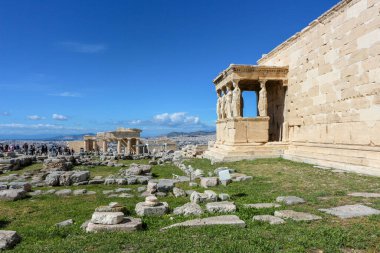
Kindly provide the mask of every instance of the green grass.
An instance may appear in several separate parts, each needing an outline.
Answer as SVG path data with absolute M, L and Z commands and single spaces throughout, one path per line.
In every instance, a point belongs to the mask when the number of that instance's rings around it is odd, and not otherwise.
M 110 198 L 100 193 L 102 190 L 118 188 L 119 186 L 93 185 L 69 188 L 84 188 L 97 191 L 98 195 L 75 197 L 38 196 L 15 202 L 0 202 L 0 229 L 16 230 L 24 240 L 10 252 L 182 252 L 313 252 L 318 249 L 327 252 L 338 252 L 342 249 L 354 249 L 366 252 L 380 252 L 380 215 L 375 216 L 343 220 L 320 212 L 316 209 L 346 204 L 362 203 L 380 210 L 380 200 L 348 197 L 347 193 L 354 191 L 380 192 L 380 178 L 345 173 L 340 174 L 325 170 L 316 169 L 309 165 L 278 159 L 268 159 L 211 165 L 208 160 L 195 159 L 186 162 L 196 168 L 211 171 L 220 166 L 227 166 L 254 177 L 252 181 L 233 183 L 225 187 L 220 185 L 211 189 L 218 193 L 224 192 L 231 195 L 238 208 L 236 214 L 248 224 L 246 229 L 223 226 L 192 228 L 178 228 L 162 232 L 158 230 L 165 226 L 193 218 L 169 215 L 158 218 L 143 218 L 145 230 L 133 233 L 107 233 L 87 234 L 80 229 L 80 225 L 89 218 L 96 207 L 116 200 L 125 205 L 134 216 L 134 205 L 144 199 L 139 197 L 130 199 Z M 290 207 L 294 210 L 308 212 L 322 216 L 323 220 L 312 222 L 293 222 L 289 221 L 285 224 L 272 226 L 267 224 L 252 221 L 252 216 L 259 214 L 273 214 L 275 209 L 258 210 L 242 208 L 245 203 L 272 202 L 278 195 L 296 195 L 306 199 L 308 203 Z M 153 173 L 158 178 L 171 178 L 173 173 L 181 175 L 180 171 L 172 165 L 154 166 Z M 174 208 L 188 202 L 188 197 L 176 198 L 169 196 L 159 200 L 169 202 L 170 207 Z M 105 175 L 114 169 L 116 172 L 121 168 L 103 167 L 90 168 L 92 174 Z M 73 226 L 61 229 L 54 228 L 54 224 L 72 217 L 76 221 Z M 139 186 L 124 186 L 135 189 Z M 187 184 L 182 184 L 183 188 L 189 188 Z M 202 217 L 212 216 L 205 213 Z
M 36 163 L 33 163 L 32 165 L 25 167 L 20 170 L 10 171 L 6 173 L 4 173 L 4 175 L 15 174 L 20 175 L 26 172 L 30 172 L 37 171 L 43 168 L 43 164 L 40 162 Z

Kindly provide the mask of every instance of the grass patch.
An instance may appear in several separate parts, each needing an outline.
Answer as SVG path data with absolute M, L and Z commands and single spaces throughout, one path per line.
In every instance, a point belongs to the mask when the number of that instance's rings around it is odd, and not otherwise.
M 165 226 L 191 218 L 169 215 L 158 218 L 142 218 L 147 228 L 143 231 L 128 234 L 118 233 L 108 233 L 87 234 L 80 229 L 80 225 L 86 220 L 90 218 L 93 211 L 97 206 L 107 204 L 112 201 L 117 201 L 127 206 L 133 216 L 135 204 L 143 200 L 136 192 L 137 186 L 124 186 L 132 189 L 135 197 L 130 199 L 110 198 L 100 192 L 121 187 L 110 185 L 92 185 L 76 187 L 60 187 L 56 189 L 69 188 L 75 189 L 84 188 L 99 192 L 92 196 L 77 196 L 62 197 L 43 195 L 19 201 L 0 203 L 0 229 L 16 230 L 24 239 L 12 252 L 168 252 L 312 252 L 319 249 L 325 252 L 339 252 L 344 248 L 360 250 L 364 252 L 380 252 L 380 215 L 368 217 L 343 220 L 320 212 L 316 209 L 346 204 L 365 203 L 369 206 L 380 209 L 380 200 L 349 197 L 346 193 L 358 191 L 380 192 L 380 178 L 344 173 L 334 173 L 330 171 L 317 169 L 310 165 L 278 159 L 266 159 L 251 161 L 244 161 L 211 165 L 208 160 L 194 159 L 185 162 L 195 168 L 203 169 L 206 173 L 220 166 L 227 166 L 252 176 L 254 180 L 211 188 L 218 193 L 229 193 L 238 208 L 236 214 L 247 223 L 247 228 L 242 229 L 225 226 L 194 228 L 178 228 L 163 232 L 158 230 Z M 290 207 L 290 209 L 308 212 L 322 216 L 323 220 L 312 222 L 293 222 L 289 221 L 285 224 L 273 226 L 266 224 L 252 221 L 252 216 L 259 214 L 273 214 L 276 209 L 257 210 L 244 208 L 243 204 L 263 202 L 273 202 L 279 195 L 296 195 L 306 199 L 308 203 Z M 152 172 L 156 178 L 171 178 L 172 174 L 183 175 L 181 171 L 173 165 L 155 165 Z M 105 175 L 117 173 L 120 168 L 98 166 L 89 169 L 93 175 Z M 169 196 L 159 200 L 167 201 L 172 209 L 188 202 L 188 197 L 176 198 Z M 76 223 L 72 226 L 61 229 L 55 228 L 54 224 L 72 217 Z M 183 188 L 189 188 L 187 184 L 183 184 Z M 213 216 L 206 213 L 202 217 Z M 289 207 L 282 207 L 279 209 L 289 209 Z M 200 188 L 192 188 L 202 191 Z

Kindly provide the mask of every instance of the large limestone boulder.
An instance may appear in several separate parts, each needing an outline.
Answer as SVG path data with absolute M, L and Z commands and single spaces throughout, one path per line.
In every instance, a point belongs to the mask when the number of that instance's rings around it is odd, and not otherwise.
M 122 212 L 94 212 L 91 219 L 91 223 L 98 224 L 109 225 L 113 225 L 121 223 L 124 219 L 124 213 Z
M 13 201 L 26 198 L 27 197 L 27 193 L 25 190 L 21 189 L 8 189 L 6 190 L 1 190 L 0 193 L 0 200 L 8 200 Z
M 305 203 L 306 201 L 302 198 L 295 196 L 280 196 L 276 198 L 276 202 L 284 203 L 286 205 L 292 205 Z
M 187 203 L 182 206 L 178 207 L 174 209 L 173 213 L 177 215 L 182 215 L 186 216 L 193 215 L 199 215 L 203 214 L 203 210 L 202 209 L 198 204 L 194 203 Z
M 191 220 L 180 223 L 174 224 L 167 227 L 160 229 L 162 230 L 166 230 L 175 227 L 193 227 L 200 226 L 221 225 L 230 225 L 239 227 L 243 228 L 246 226 L 245 222 L 235 215 L 222 215 L 224 216 L 207 217 L 209 218 L 197 219 Z
M 201 186 L 205 188 L 217 186 L 218 184 L 218 178 L 216 177 L 202 177 L 200 183 Z
M 64 186 L 70 186 L 72 184 L 71 177 L 73 173 L 74 172 L 68 171 L 63 173 L 62 173 L 59 178 L 59 185 Z
M 161 216 L 169 212 L 169 206 L 167 202 L 159 202 L 157 198 L 154 196 L 150 196 L 146 197 L 145 202 L 141 202 L 136 204 L 135 211 L 137 215 L 142 216 Z
M 203 203 L 207 201 L 207 195 L 203 193 L 198 193 L 200 192 L 193 191 L 190 196 L 190 201 L 193 203 L 200 204 L 198 203 Z
M 232 202 L 224 201 L 222 202 L 217 202 L 207 203 L 206 206 L 207 211 L 213 213 L 222 213 L 235 212 L 236 210 L 236 205 Z
M 157 187 L 157 191 L 161 192 L 165 192 L 167 193 L 172 191 L 174 187 L 174 180 L 168 179 L 162 179 L 158 181 Z
M 124 217 L 123 221 L 120 223 L 111 225 L 97 224 L 90 222 L 89 223 L 84 225 L 85 228 L 86 226 L 86 232 L 92 232 L 107 231 L 111 232 L 116 231 L 127 232 L 131 232 L 139 230 L 142 230 L 142 221 L 140 218 Z
M 84 182 L 89 180 L 90 176 L 90 172 L 88 171 L 75 171 L 71 176 L 71 182 L 74 183 L 79 183 Z
M 16 231 L 4 230 L 0 230 L 0 250 L 4 250 L 9 249 L 13 247 L 18 243 L 22 240 L 21 239 L 19 235 L 18 235 Z
M 322 219 L 322 217 L 312 214 L 303 212 L 299 212 L 291 210 L 282 210 L 278 211 L 275 211 L 274 216 L 286 219 L 291 219 L 295 221 L 309 221 L 318 220 Z
M 182 189 L 177 187 L 174 187 L 173 190 L 173 195 L 176 197 L 182 197 L 186 196 L 186 192 Z
M 56 172 L 49 173 L 46 177 L 45 180 L 45 184 L 49 186 L 58 186 L 59 184 L 59 180 L 60 176 L 63 172 L 56 171 Z
M 207 197 L 207 201 L 210 202 L 216 202 L 218 200 L 218 196 L 214 191 L 210 190 L 205 190 L 204 193 Z
M 282 218 L 270 215 L 255 215 L 257 216 L 253 216 L 253 220 L 256 221 L 266 222 L 272 225 L 278 224 L 282 224 L 286 222 L 282 219 Z
M 9 189 L 22 189 L 27 192 L 30 192 L 32 189 L 32 185 L 30 183 L 26 182 L 13 182 L 9 183 Z

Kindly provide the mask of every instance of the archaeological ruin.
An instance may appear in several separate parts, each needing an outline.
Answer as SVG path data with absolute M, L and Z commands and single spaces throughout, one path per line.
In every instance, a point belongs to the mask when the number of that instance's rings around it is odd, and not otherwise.
M 120 154 L 127 154 L 125 155 L 134 154 L 139 155 L 145 147 L 141 142 L 140 133 L 141 135 L 142 130 L 133 128 L 119 128 L 114 131 L 104 132 L 100 132 L 95 135 L 88 135 L 84 136 L 83 141 L 74 141 L 68 142 L 68 146 L 73 149 L 78 153 L 82 150 L 86 152 L 93 151 L 100 151 L 104 153 L 108 152 L 108 144 L 112 142 L 117 143 L 117 153 Z
M 217 136 L 215 144 L 211 144 L 205 156 L 215 161 L 230 161 L 268 157 L 277 157 L 350 171 L 373 175 L 380 175 L 380 18 L 375 0 L 346 0 L 340 2 L 299 32 L 258 60 L 258 65 L 240 65 L 232 64 L 214 79 L 217 96 L 217 119 L 216 126 Z M 242 95 L 246 92 L 256 92 L 257 105 L 243 103 Z M 244 108 L 257 106 L 257 117 L 244 117 Z

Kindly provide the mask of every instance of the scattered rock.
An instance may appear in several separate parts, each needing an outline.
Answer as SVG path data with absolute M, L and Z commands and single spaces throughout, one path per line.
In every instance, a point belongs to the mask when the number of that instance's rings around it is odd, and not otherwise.
M 157 191 L 162 192 L 171 192 L 173 190 L 174 186 L 174 181 L 170 179 L 160 179 L 158 182 L 157 187 Z
M 258 203 L 254 204 L 244 204 L 244 207 L 249 208 L 261 209 L 270 208 L 276 208 L 281 207 L 281 205 L 274 203 Z
M 173 190 L 173 195 L 176 197 L 181 197 L 186 196 L 186 192 L 182 189 L 177 187 L 174 187 Z
M 218 195 L 218 199 L 221 201 L 226 201 L 230 199 L 230 196 L 229 195 L 225 193 L 222 193 Z
M 380 198 L 380 193 L 376 193 L 362 192 L 353 192 L 355 193 L 350 193 L 347 195 L 357 197 L 372 198 Z
M 200 183 L 201 186 L 205 188 L 217 186 L 218 184 L 218 178 L 216 177 L 202 177 Z
M 221 202 L 217 202 L 207 203 L 206 206 L 207 211 L 214 213 L 217 212 L 222 213 L 235 212 L 236 210 L 236 205 L 232 202 L 225 201 Z
M 78 196 L 79 195 L 83 195 L 87 193 L 87 190 L 85 189 L 78 189 L 73 191 L 73 195 Z
M 1 190 L 0 193 L 0 200 L 8 200 L 13 201 L 26 198 L 27 197 L 26 193 L 27 192 L 22 189 L 9 189 L 5 190 Z
M 156 192 L 157 190 L 157 183 L 159 183 L 155 180 L 150 180 L 149 182 L 148 180 L 147 188 L 147 192 L 151 193 L 152 194 Z
M 286 222 L 282 219 L 282 218 L 270 215 L 255 215 L 257 216 L 253 216 L 253 220 L 256 221 L 267 222 L 272 225 L 277 224 L 282 224 Z
M 295 196 L 280 196 L 276 198 L 276 202 L 280 202 L 285 204 L 286 205 L 292 205 L 304 203 L 306 202 L 305 200 L 299 197 Z
M 72 190 L 70 189 L 64 189 L 62 190 L 57 191 L 56 190 L 55 195 L 60 196 L 67 196 L 72 194 Z
M 210 190 L 205 190 L 204 193 L 207 197 L 207 201 L 210 202 L 216 202 L 218 198 L 217 194 L 214 191 Z
M 9 189 L 22 189 L 27 192 L 30 192 L 32 189 L 32 185 L 30 183 L 26 182 L 13 182 L 9 183 Z
M 199 215 L 203 214 L 203 210 L 202 209 L 198 204 L 194 203 L 187 203 L 182 206 L 178 207 L 174 209 L 173 213 L 177 215 L 182 215 L 186 216 L 193 215 Z
M 333 208 L 325 209 L 319 209 L 320 211 L 328 213 L 339 217 L 343 219 L 357 217 L 376 215 L 380 214 L 380 210 L 375 209 L 364 205 L 356 204 L 354 205 L 349 205 L 341 206 Z
M 95 224 L 91 222 L 89 222 L 86 226 L 86 231 L 89 232 L 110 231 L 115 231 L 130 232 L 140 230 L 142 229 L 142 221 L 140 218 L 124 217 L 123 221 L 121 223 L 117 224 L 109 225 L 99 224 Z M 84 223 L 82 226 L 85 225 Z
M 116 193 L 129 192 L 133 190 L 129 188 L 118 188 L 113 191 Z
M 72 219 L 68 219 L 68 220 L 63 221 L 56 224 L 57 227 L 64 227 L 74 224 L 74 221 Z
M 137 215 L 142 216 L 161 216 L 167 213 L 169 209 L 168 203 L 166 202 L 159 202 L 157 198 L 154 196 L 147 196 L 145 202 L 140 202 L 136 204 L 135 211 Z
M 279 211 L 275 211 L 274 215 L 277 217 L 288 219 L 291 219 L 297 221 L 309 221 L 318 220 L 322 219 L 322 217 L 308 213 L 302 212 L 298 212 L 291 210 L 281 210 Z
M 0 230 L 0 250 L 4 250 L 9 249 L 13 247 L 18 243 L 22 240 L 21 239 L 20 236 L 15 232 L 17 231 L 4 230 Z
M 124 219 L 124 213 L 120 212 L 94 212 L 91 219 L 91 223 L 98 224 L 109 225 L 113 225 L 121 223 Z
M 120 194 L 116 197 L 125 198 L 133 198 L 134 196 L 134 195 L 127 193 L 122 193 Z
M 180 223 L 174 224 L 170 226 L 160 229 L 162 230 L 171 229 L 169 228 L 178 227 L 192 227 L 199 226 L 220 225 L 231 225 L 244 228 L 246 226 L 245 222 L 235 215 L 222 215 L 224 216 L 207 217 L 209 218 L 197 219 L 191 220 Z
M 190 201 L 193 203 L 197 203 L 197 204 L 206 202 L 207 198 L 207 195 L 206 195 L 195 191 L 191 193 L 190 197 Z

